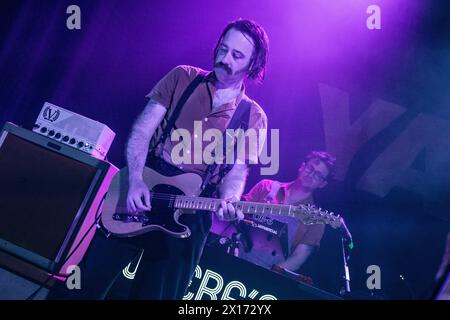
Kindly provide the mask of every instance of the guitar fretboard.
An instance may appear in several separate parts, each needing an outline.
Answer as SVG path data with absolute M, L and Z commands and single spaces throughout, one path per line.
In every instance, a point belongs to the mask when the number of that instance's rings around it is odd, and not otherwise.
M 269 204 L 265 203 L 252 202 L 248 202 L 238 201 L 233 204 L 235 208 L 239 209 L 245 214 L 251 214 L 249 213 L 268 215 L 275 215 L 288 216 L 295 217 L 294 207 L 290 205 Z M 210 198 L 191 197 L 185 196 L 176 196 L 173 206 L 180 209 L 186 209 L 214 211 L 218 208 L 222 200 Z

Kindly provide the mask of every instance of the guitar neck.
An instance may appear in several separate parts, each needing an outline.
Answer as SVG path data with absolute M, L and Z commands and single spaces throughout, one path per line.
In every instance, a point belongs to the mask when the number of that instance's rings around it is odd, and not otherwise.
M 241 210 L 245 214 L 274 215 L 286 216 L 295 217 L 294 211 L 294 207 L 290 205 L 271 204 L 254 202 L 249 202 L 240 201 L 233 203 L 234 207 Z M 178 209 L 193 209 L 211 211 L 216 211 L 220 204 L 222 200 L 213 198 L 192 197 L 186 196 L 177 196 L 174 200 L 173 206 Z

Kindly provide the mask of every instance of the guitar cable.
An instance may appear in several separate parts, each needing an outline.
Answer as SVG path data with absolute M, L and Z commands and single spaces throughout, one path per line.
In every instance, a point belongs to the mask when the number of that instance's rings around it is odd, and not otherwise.
M 61 265 L 62 267 L 68 261 L 77 250 L 92 229 L 92 228 L 98 224 L 100 217 L 99 213 L 100 209 L 102 206 L 106 196 L 106 192 L 99 205 L 95 214 L 95 218 L 93 223 L 92 224 L 85 233 L 81 239 L 77 244 L 75 247 L 66 258 Z M 47 284 L 53 277 L 57 275 L 58 274 L 53 273 L 49 273 L 49 274 L 45 281 L 30 295 L 25 299 L 28 300 L 33 300 L 36 296 Z

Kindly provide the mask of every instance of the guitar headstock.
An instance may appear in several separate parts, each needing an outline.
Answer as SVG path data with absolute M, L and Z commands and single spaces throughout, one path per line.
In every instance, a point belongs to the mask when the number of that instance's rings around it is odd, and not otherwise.
M 305 205 L 301 204 L 295 208 L 295 213 L 298 218 L 306 225 L 319 224 L 329 224 L 332 228 L 336 229 L 341 226 L 341 219 L 340 215 L 335 215 L 334 213 L 327 210 L 322 210 L 322 209 L 310 204 Z

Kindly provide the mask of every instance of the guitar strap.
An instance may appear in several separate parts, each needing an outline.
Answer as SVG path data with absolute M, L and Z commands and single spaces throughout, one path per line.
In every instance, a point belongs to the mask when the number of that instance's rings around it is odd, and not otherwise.
M 162 155 L 164 143 L 167 138 L 174 127 L 183 107 L 188 99 L 199 85 L 206 80 L 208 74 L 205 72 L 201 72 L 196 77 L 187 87 L 184 91 L 168 121 L 157 143 L 150 152 L 147 164 L 151 167 L 160 171 L 164 172 L 169 175 L 176 175 L 184 172 L 179 168 L 163 161 L 163 155 Z M 205 174 L 202 185 L 202 196 L 209 196 L 213 194 L 216 189 L 217 185 L 232 168 L 234 164 L 227 164 L 224 159 L 219 172 L 219 179 L 214 183 L 210 180 L 216 175 L 214 174 L 219 165 L 215 163 L 208 165 Z M 225 131 L 229 129 L 236 130 L 240 128 L 244 130 L 248 129 L 251 105 L 249 101 L 242 99 L 240 103 L 237 107 Z M 226 157 L 226 136 L 224 132 L 223 137 L 223 156 Z M 234 147 L 234 154 L 236 158 L 237 145 L 235 142 Z
M 207 74 L 204 72 L 200 72 L 192 82 L 187 86 L 179 100 L 162 133 L 157 143 L 153 149 L 154 155 L 159 145 L 159 152 L 158 157 L 162 157 L 162 152 L 165 140 L 166 140 L 169 134 L 175 126 L 175 123 L 179 116 L 182 108 L 186 102 L 195 90 L 206 78 Z
M 234 156 L 233 163 L 229 164 L 225 161 L 226 153 L 226 130 L 232 130 L 243 129 L 244 131 L 248 129 L 250 114 L 251 106 L 251 102 L 246 100 L 242 99 L 235 111 L 225 131 L 222 136 L 223 138 L 222 144 L 223 148 L 222 150 L 222 154 L 224 158 L 222 162 L 221 167 L 219 171 L 219 177 L 217 181 L 213 183 L 212 178 L 216 176 L 214 173 L 219 165 L 215 162 L 207 167 L 205 176 L 203 182 L 202 187 L 203 193 L 202 191 L 201 196 L 210 196 L 214 194 L 217 190 L 217 186 L 226 175 L 233 167 L 236 161 L 237 151 L 237 143 L 234 143 Z

